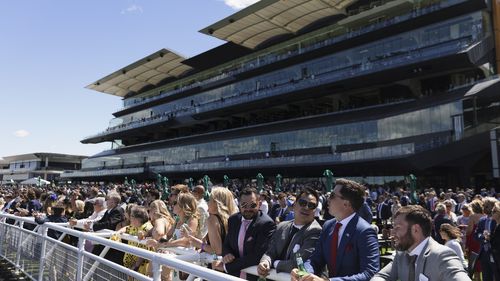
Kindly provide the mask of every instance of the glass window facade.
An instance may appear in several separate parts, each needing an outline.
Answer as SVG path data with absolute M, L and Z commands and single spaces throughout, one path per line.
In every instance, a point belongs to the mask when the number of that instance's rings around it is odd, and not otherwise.
M 183 146 L 175 146 L 161 149 L 118 155 L 111 157 L 104 157 L 87 159 L 83 161 L 83 168 L 101 168 L 115 166 L 142 165 L 152 163 L 176 164 L 189 163 L 202 158 L 222 157 L 243 154 L 263 154 L 270 151 L 271 144 L 275 145 L 277 151 L 284 151 L 313 148 L 328 147 L 334 147 L 341 145 L 357 144 L 379 142 L 448 131 L 451 135 L 454 129 L 453 117 L 463 114 L 462 101 L 457 101 L 449 103 L 379 119 L 373 120 L 298 130 L 246 137 L 229 139 Z M 410 154 L 426 148 L 418 147 L 413 143 L 402 143 L 400 144 L 340 153 L 335 157 L 339 161 L 348 161 L 378 158 L 387 158 Z
M 414 18 L 419 17 L 438 10 L 462 3 L 467 0 L 443 0 L 423 5 L 420 3 L 412 8 L 402 12 L 402 14 L 387 14 L 385 19 L 374 22 L 368 21 L 355 28 L 350 28 L 339 23 L 334 24 L 311 33 L 285 42 L 245 57 L 225 64 L 219 67 L 215 70 L 210 70 L 194 76 L 183 79 L 175 84 L 168 85 L 145 93 L 138 97 L 129 98 L 124 100 L 124 106 L 125 108 L 157 98 L 161 96 L 167 96 L 178 93 L 193 87 L 226 78 L 229 75 L 235 74 L 296 55 L 352 38 L 367 33 Z
M 172 117 L 192 114 L 258 99 L 288 92 L 337 81 L 354 76 L 393 67 L 458 51 L 464 48 L 479 38 L 483 37 L 482 12 L 476 12 L 470 14 L 383 39 L 375 42 L 313 60 L 232 84 L 228 85 L 147 109 L 139 111 L 114 119 L 110 123 L 110 130 L 138 127 L 148 123 L 159 122 Z

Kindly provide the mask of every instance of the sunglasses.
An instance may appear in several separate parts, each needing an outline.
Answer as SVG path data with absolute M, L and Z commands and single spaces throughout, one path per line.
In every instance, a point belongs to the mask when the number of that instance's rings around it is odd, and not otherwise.
M 176 200 L 172 202 L 173 207 L 174 206 L 177 205 L 178 201 L 176 201 Z
M 257 207 L 257 203 L 253 202 L 251 203 L 244 203 L 240 204 L 240 207 L 246 209 L 253 209 Z
M 316 209 L 317 205 L 317 204 L 314 203 L 301 198 L 297 201 L 300 207 L 307 207 L 307 209 L 312 210 Z
M 169 194 L 169 196 L 175 196 L 179 194 L 180 193 L 173 193 Z
M 343 200 L 345 200 L 345 198 L 340 195 L 339 195 L 332 191 L 330 195 L 329 199 L 339 198 Z

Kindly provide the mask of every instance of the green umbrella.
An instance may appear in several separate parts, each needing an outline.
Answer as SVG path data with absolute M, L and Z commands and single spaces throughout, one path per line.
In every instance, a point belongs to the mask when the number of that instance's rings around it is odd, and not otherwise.
M 326 177 L 326 190 L 327 192 L 331 192 L 333 188 L 333 182 L 334 178 L 333 177 L 334 175 L 332 171 L 328 169 L 326 169 L 323 174 L 324 177 Z
M 411 195 L 410 193 L 410 198 L 413 204 L 416 204 L 418 201 L 416 190 L 417 186 L 417 177 L 412 174 L 410 174 L 409 177 L 409 184 Z
M 169 185 L 169 179 L 167 177 L 163 177 L 162 180 L 162 185 L 163 187 L 161 199 L 163 200 L 167 200 L 170 194 Z
M 281 193 L 282 181 L 282 176 L 279 174 L 277 174 L 276 177 L 275 188 L 275 192 L 279 193 L 280 191 Z
M 260 193 L 263 189 L 264 181 L 264 176 L 260 173 L 258 173 L 256 177 L 257 181 L 257 188 Z
M 140 195 L 137 189 L 136 188 L 136 181 L 133 179 L 131 179 L 130 184 L 132 192 L 138 196 Z
M 161 190 L 162 184 L 162 176 L 161 174 L 157 174 L 157 178 L 156 185 L 157 190 Z
M 194 186 L 194 180 L 191 176 L 188 180 L 188 186 L 190 190 L 193 190 Z
M 228 188 L 230 183 L 230 178 L 226 175 L 224 175 L 223 178 L 223 183 L 224 187 Z
M 208 175 L 205 175 L 202 180 L 203 182 L 204 187 L 205 189 L 205 193 L 204 198 L 207 202 L 209 200 L 210 194 L 208 189 L 209 187 L 210 179 Z

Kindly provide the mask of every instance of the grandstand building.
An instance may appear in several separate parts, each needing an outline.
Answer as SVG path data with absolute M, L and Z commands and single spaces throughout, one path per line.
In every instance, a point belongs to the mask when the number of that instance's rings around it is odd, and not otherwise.
M 0 183 L 4 184 L 13 183 L 18 183 L 35 178 L 39 178 L 44 180 L 51 181 L 58 180 L 61 174 L 65 171 L 76 170 L 80 170 L 82 160 L 88 157 L 84 156 L 50 153 L 31 153 L 27 154 L 15 155 L 0 158 Z
M 490 133 L 500 122 L 500 80 L 498 76 L 499 25 L 496 0 L 396 0 L 392 1 L 350 0 L 262 0 L 199 31 L 228 42 L 189 59 L 166 49 L 162 49 L 91 84 L 87 88 L 123 98 L 123 108 L 115 112 L 108 128 L 84 139 L 83 143 L 113 142 L 113 148 L 83 160 L 82 170 L 63 174 L 65 178 L 80 179 L 154 178 L 157 173 L 180 179 L 208 174 L 216 178 L 226 174 L 232 177 L 255 177 L 258 171 L 269 177 L 279 173 L 286 177 L 320 177 L 324 169 L 331 169 L 336 176 L 357 177 L 376 182 L 398 179 L 413 172 L 422 182 L 435 186 L 480 185 L 493 180 Z

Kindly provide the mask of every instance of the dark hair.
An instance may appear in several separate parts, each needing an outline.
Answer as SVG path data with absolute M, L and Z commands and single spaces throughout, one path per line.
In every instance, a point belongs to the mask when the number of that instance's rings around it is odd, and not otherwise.
M 340 178 L 336 180 L 335 185 L 339 185 L 343 187 L 340 190 L 340 194 L 345 200 L 349 201 L 352 207 L 356 212 L 360 209 L 364 202 L 365 188 L 364 186 L 354 181 L 345 179 L 344 178 Z
M 318 192 L 310 187 L 306 187 L 297 193 L 296 197 L 297 201 L 303 194 L 307 195 L 311 195 L 315 197 L 316 199 L 317 205 L 319 202 L 320 201 Z
M 281 191 L 278 195 L 278 199 L 282 199 L 287 197 L 286 193 L 282 192 Z
M 62 214 L 65 210 L 65 206 L 61 203 L 63 202 L 59 202 L 54 206 L 52 208 L 52 212 L 54 216 L 62 216 Z
M 421 228 L 424 236 L 429 237 L 431 234 L 432 224 L 432 220 L 431 215 L 428 210 L 419 205 L 409 205 L 399 208 L 398 211 L 394 214 L 394 218 L 395 218 L 401 215 L 405 216 L 405 220 L 411 225 L 418 224 Z
M 160 194 L 158 190 L 154 189 L 150 189 L 148 192 L 149 196 L 153 198 L 153 201 L 159 199 L 160 199 Z
M 448 223 L 445 223 L 441 225 L 439 231 L 445 232 L 447 236 L 451 239 L 460 239 L 462 234 L 459 228 L 456 227 Z
M 139 222 L 140 220 L 142 224 L 146 223 L 149 219 L 147 210 L 145 207 L 139 206 L 133 206 L 131 210 L 131 217 L 139 219 Z
M 249 187 L 245 187 L 240 193 L 239 195 L 240 199 L 243 195 L 248 195 L 255 194 L 258 198 L 258 193 L 256 189 L 254 188 Z

